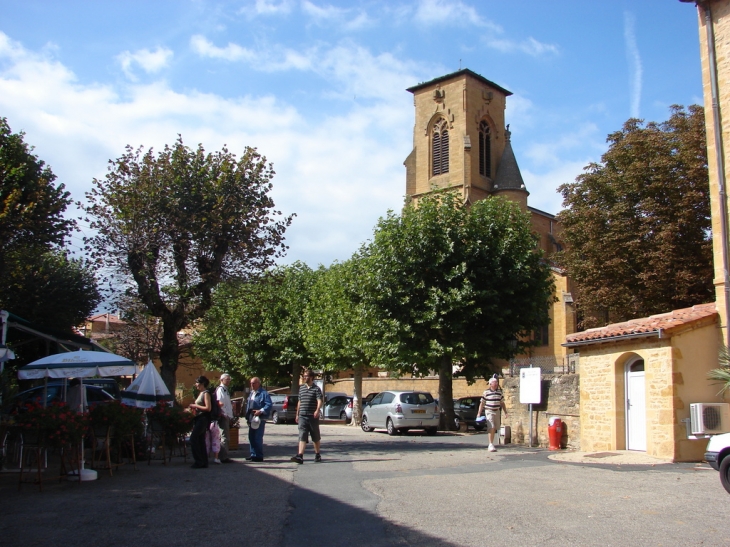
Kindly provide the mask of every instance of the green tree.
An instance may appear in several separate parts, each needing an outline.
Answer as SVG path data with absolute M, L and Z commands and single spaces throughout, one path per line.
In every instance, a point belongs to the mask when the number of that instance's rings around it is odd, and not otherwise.
M 48 166 L 32 153 L 33 148 L 24 143 L 24 133 L 12 133 L 5 117 L 0 119 L 0 269 L 10 249 L 26 248 L 30 245 L 43 249 L 62 246 L 74 227 L 76 222 L 63 216 L 67 207 L 72 201 L 63 184 L 53 185 L 56 177 Z
M 69 333 L 91 314 L 101 300 L 94 275 L 82 260 L 73 258 L 62 248 L 76 226 L 75 221 L 63 216 L 72 199 L 62 184 L 55 184 L 56 178 L 51 169 L 32 152 L 33 148 L 24 142 L 24 133 L 12 133 L 6 119 L 0 117 L 0 280 L 0 307 L 39 325 L 50 327 L 61 333 Z M 49 353 L 45 342 L 25 333 L 12 330 L 8 333 L 8 343 L 14 347 L 17 358 L 9 364 L 12 369 Z
M 371 324 L 371 337 L 379 343 L 379 361 L 395 371 L 424 375 L 435 369 L 439 375 L 439 397 L 449 428 L 453 423 L 452 371 L 455 364 L 461 367 L 459 373 L 471 381 L 494 370 L 494 359 L 508 359 L 528 347 L 530 332 L 549 322 L 548 310 L 553 298 L 553 282 L 550 270 L 535 250 L 536 242 L 528 217 L 517 204 L 498 198 L 482 200 L 470 206 L 463 206 L 456 195 L 445 193 L 422 198 L 416 205 L 408 204 L 399 217 L 392 213 L 379 221 L 372 243 L 365 250 L 367 265 L 362 279 L 365 300 L 374 311 L 376 319 Z
M 713 277 L 709 190 L 705 134 L 705 120 L 702 107 L 694 105 L 687 108 L 672 106 L 669 121 L 644 124 L 642 120 L 629 119 L 621 130 L 608 135 L 609 148 L 598 164 L 591 163 L 575 182 L 559 187 L 565 209 L 558 216 L 563 228 L 562 236 L 567 245 L 559 260 L 576 284 L 583 329 L 668 311 L 713 300 Z
M 218 152 L 206 154 L 201 144 L 196 150 L 186 147 L 180 137 L 173 147 L 166 146 L 157 156 L 152 150 L 126 148 L 126 154 L 111 162 L 105 179 L 95 179 L 85 209 L 97 234 L 86 242 L 94 261 L 117 277 L 112 281 L 135 285 L 136 293 L 151 315 L 160 318 L 163 332 L 160 350 L 161 374 L 168 387 L 174 390 L 179 354 L 178 333 L 204 314 L 211 307 L 213 289 L 226 278 L 246 278 L 271 266 L 275 258 L 284 254 L 283 235 L 292 217 L 276 221 L 277 212 L 269 193 L 272 187 L 273 168 L 255 149 L 247 147 L 239 160 L 225 148 Z
M 90 316 L 101 300 L 93 272 L 86 266 L 82 260 L 69 257 L 67 253 L 61 250 L 40 251 L 36 246 L 25 249 L 14 250 L 6 255 L 6 269 L 0 294 L 0 307 L 36 324 L 52 327 L 62 332 L 72 332 L 72 328 L 82 324 L 85 319 Z
M 306 345 L 313 355 L 315 361 L 328 371 L 354 369 L 354 398 L 352 424 L 359 426 L 362 409 L 362 384 L 363 372 L 369 364 L 375 345 L 370 336 L 370 324 L 371 316 L 361 295 L 361 279 L 363 263 L 361 255 L 356 255 L 344 263 L 334 263 L 318 277 L 312 289 L 305 315 L 304 328 Z
M 254 280 L 228 283 L 219 287 L 214 296 L 214 304 L 201 322 L 194 335 L 193 346 L 196 354 L 202 357 L 206 365 L 234 373 L 241 379 L 259 376 L 268 384 L 291 382 L 292 393 L 297 393 L 302 369 L 313 365 L 312 356 L 304 344 L 304 314 L 307 307 L 311 288 L 319 273 L 299 261 L 291 265 L 279 267 Z

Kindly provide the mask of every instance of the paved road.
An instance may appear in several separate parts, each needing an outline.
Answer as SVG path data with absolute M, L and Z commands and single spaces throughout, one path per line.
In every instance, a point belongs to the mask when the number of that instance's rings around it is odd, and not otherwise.
M 18 492 L 15 474 L 0 474 L 0 542 L 4 547 L 44 545 L 165 547 L 183 545 L 280 547 L 362 545 L 375 547 L 406 546 L 573 546 L 730 546 L 730 498 L 721 487 L 716 472 L 695 464 L 645 465 L 613 465 L 557 462 L 549 459 L 549 451 L 512 446 L 488 454 L 485 434 L 444 434 L 429 438 L 415 432 L 392 438 L 381 432 L 366 434 L 356 429 L 337 425 L 323 427 L 323 464 L 313 464 L 311 451 L 301 466 L 288 462 L 296 443 L 296 426 L 267 424 L 266 438 L 267 460 L 261 464 L 239 463 L 194 471 L 179 458 L 167 467 L 156 461 L 135 471 L 127 465 L 112 477 L 100 472 L 100 480 L 83 484 L 47 481 L 42 493 L 29 483 Z

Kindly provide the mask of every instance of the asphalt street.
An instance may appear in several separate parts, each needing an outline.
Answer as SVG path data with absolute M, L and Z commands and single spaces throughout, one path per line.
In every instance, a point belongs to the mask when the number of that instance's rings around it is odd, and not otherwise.
M 161 547 L 189 545 L 279 547 L 365 545 L 374 547 L 407 546 L 695 546 L 730 546 L 730 496 L 723 490 L 716 472 L 701 464 L 606 464 L 604 460 L 556 461 L 550 451 L 511 445 L 489 454 L 486 433 L 440 433 L 433 438 L 414 432 L 392 437 L 381 431 L 369 433 L 341 425 L 323 426 L 322 463 L 315 464 L 310 450 L 302 466 L 288 461 L 296 449 L 296 425 L 267 425 L 265 440 L 266 458 L 262 463 L 244 463 L 247 445 L 242 433 L 240 450 L 232 453 L 237 463 L 196 470 L 177 456 L 169 466 L 157 461 L 122 467 L 112 476 L 100 470 L 99 480 L 80 484 L 53 479 L 57 469 L 49 468 L 42 492 L 32 483 L 17 489 L 17 473 L 0 473 L 0 544 L 4 546 L 129 546 Z

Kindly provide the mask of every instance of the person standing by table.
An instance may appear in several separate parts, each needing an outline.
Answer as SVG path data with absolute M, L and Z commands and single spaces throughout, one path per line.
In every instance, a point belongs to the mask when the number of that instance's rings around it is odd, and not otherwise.
M 265 420 L 268 416 L 273 404 L 267 391 L 262 388 L 260 380 L 257 376 L 250 380 L 251 391 L 248 400 L 246 411 L 246 419 L 249 426 L 248 434 L 250 449 L 250 457 L 245 459 L 255 462 L 260 462 L 264 461 L 263 447 L 263 440 L 265 429 Z M 255 417 L 257 418 L 258 426 L 253 423 Z
M 216 398 L 221 409 L 221 414 L 218 423 L 220 430 L 220 449 L 219 458 L 222 463 L 233 463 L 228 454 L 230 434 L 230 423 L 233 417 L 233 410 L 229 391 L 228 387 L 231 382 L 231 376 L 227 373 L 223 373 L 220 378 L 220 384 L 216 390 Z
M 315 448 L 315 463 L 321 462 L 320 445 L 321 436 L 319 426 L 319 419 L 321 410 L 323 403 L 323 397 L 322 392 L 319 387 L 313 384 L 315 375 L 312 370 L 306 370 L 304 376 L 305 383 L 300 386 L 299 395 L 295 419 L 298 425 L 299 439 L 297 455 L 292 457 L 290 460 L 299 464 L 303 464 L 303 456 L 310 434 Z
M 208 468 L 208 458 L 205 438 L 208 432 L 211 418 L 210 414 L 212 407 L 212 401 L 211 396 L 207 389 L 209 382 L 208 378 L 204 376 L 200 376 L 196 379 L 195 386 L 200 392 L 195 402 L 189 405 L 189 409 L 195 412 L 195 419 L 193 428 L 190 438 L 191 450 L 194 461 L 192 468 Z

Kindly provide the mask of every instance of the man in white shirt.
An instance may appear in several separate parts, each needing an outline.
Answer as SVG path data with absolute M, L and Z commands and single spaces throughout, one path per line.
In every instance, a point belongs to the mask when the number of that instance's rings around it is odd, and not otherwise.
M 220 378 L 220 384 L 216 390 L 216 396 L 218 403 L 221 408 L 221 416 L 218 422 L 221 434 L 221 438 L 219 458 L 222 463 L 233 463 L 228 454 L 230 434 L 230 423 L 233 416 L 233 410 L 228 387 L 231 381 L 231 376 L 227 373 L 223 373 Z

